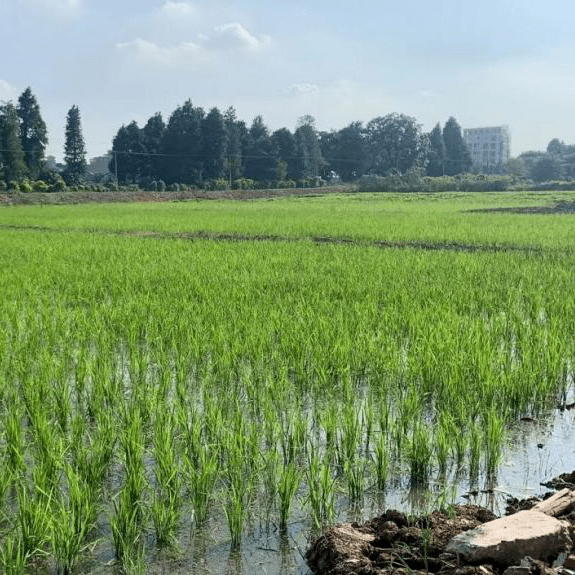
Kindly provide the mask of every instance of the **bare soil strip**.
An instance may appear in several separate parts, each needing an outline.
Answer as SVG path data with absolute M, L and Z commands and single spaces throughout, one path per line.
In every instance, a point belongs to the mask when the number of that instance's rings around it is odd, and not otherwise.
M 466 213 L 482 213 L 497 212 L 504 213 L 527 214 L 539 214 L 564 215 L 575 214 L 575 203 L 571 202 L 559 202 L 554 205 L 546 206 L 507 207 L 475 209 L 469 210 Z
M 323 236 L 296 236 L 292 237 L 269 234 L 249 234 L 218 232 L 210 232 L 201 230 L 193 232 L 166 232 L 142 230 L 138 231 L 115 231 L 71 228 L 65 229 L 40 226 L 28 226 L 8 224 L 0 224 L 0 229 L 24 231 L 58 232 L 62 233 L 69 232 L 91 233 L 105 235 L 140 237 L 146 237 L 160 239 L 177 239 L 246 242 L 260 241 L 293 243 L 305 241 L 311 241 L 317 244 L 333 244 L 391 249 L 414 249 L 428 251 L 485 252 L 501 252 L 542 253 L 546 251 L 569 251 L 555 248 L 544 248 L 533 246 L 469 244 L 454 242 L 396 241 L 360 239 Z

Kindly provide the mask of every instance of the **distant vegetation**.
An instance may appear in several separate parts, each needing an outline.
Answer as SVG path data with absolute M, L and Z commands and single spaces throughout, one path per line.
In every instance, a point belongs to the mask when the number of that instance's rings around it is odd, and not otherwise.
M 98 173 L 88 173 L 79 107 L 71 106 L 66 119 L 65 165 L 60 167 L 46 161 L 47 131 L 36 98 L 28 87 L 15 104 L 8 102 L 0 106 L 0 191 L 62 191 L 67 188 L 80 189 L 88 183 L 100 191 L 128 186 L 153 191 L 199 188 L 207 190 L 317 187 L 329 182 L 360 182 L 360 189 L 366 185 L 362 178 L 369 175 L 370 190 L 435 191 L 439 189 L 470 189 L 474 190 L 533 189 L 533 183 L 575 179 L 575 148 L 554 138 L 545 152 L 527 152 L 503 165 L 493 166 L 487 179 L 460 177 L 475 170 L 456 118 L 450 117 L 443 127 L 438 123 L 430 133 L 425 133 L 415 118 L 395 113 L 375 118 L 366 123 L 354 122 L 339 130 L 319 132 L 312 116 L 301 116 L 293 132 L 284 127 L 271 133 L 261 116 L 256 116 L 250 126 L 238 118 L 232 106 L 222 113 L 216 106 L 207 112 L 188 100 L 172 112 L 166 123 L 160 113 L 155 113 L 142 128 L 134 121 L 120 127 L 113 139 L 110 152 L 92 163 Z M 555 189 L 566 185 L 554 184 Z

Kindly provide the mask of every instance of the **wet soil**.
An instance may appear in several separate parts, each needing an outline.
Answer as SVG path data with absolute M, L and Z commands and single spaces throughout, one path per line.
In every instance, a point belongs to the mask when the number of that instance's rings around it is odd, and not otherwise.
M 456 505 L 445 511 L 436 511 L 424 517 L 410 518 L 398 511 L 390 510 L 363 524 L 342 524 L 326 530 L 324 534 L 313 542 L 307 552 L 307 562 L 315 575 L 407 575 L 436 573 L 443 575 L 502 575 L 508 566 L 493 564 L 474 565 L 461 563 L 456 556 L 445 551 L 448 543 L 455 536 L 498 517 L 486 508 L 475 505 Z M 540 561 L 530 560 L 528 568 L 523 569 L 526 575 L 552 575 L 567 572 L 561 568 L 553 569 L 551 564 Z M 542 499 L 532 497 L 526 500 L 509 499 L 507 514 L 530 508 Z M 571 531 L 575 533 L 575 511 L 560 518 L 571 522 Z M 554 493 L 547 493 L 543 498 L 549 497 Z
M 469 212 L 481 212 L 485 213 L 494 212 L 498 212 L 522 214 L 575 214 L 575 203 L 563 201 L 553 205 L 545 206 L 535 206 L 489 208 L 469 210 Z

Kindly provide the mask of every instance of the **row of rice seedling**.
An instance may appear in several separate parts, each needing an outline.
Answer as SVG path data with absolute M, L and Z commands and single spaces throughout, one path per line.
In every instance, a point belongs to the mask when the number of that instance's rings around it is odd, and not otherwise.
M 32 560 L 52 562 L 65 574 L 87 555 L 109 545 L 126 573 L 142 571 L 152 547 L 168 547 L 177 552 L 181 533 L 202 529 L 208 522 L 225 522 L 231 545 L 238 546 L 257 520 L 286 530 L 294 512 L 307 514 L 316 529 L 338 517 L 338 500 L 360 505 L 366 494 L 382 493 L 393 478 L 420 485 L 436 478 L 495 476 L 504 453 L 506 424 L 520 416 L 545 411 L 572 381 L 574 304 L 572 275 L 573 257 L 566 253 L 426 253 L 334 245 L 210 242 L 13 231 L 3 231 L 0 255 L 2 300 L 0 304 L 0 500 L 2 506 L 0 560 L 15 573 L 23 573 Z
M 557 217 L 546 215 L 472 211 L 496 208 L 518 208 L 553 205 L 559 202 L 574 203 L 575 192 L 519 192 L 483 193 L 376 194 L 370 193 L 330 195 L 313 198 L 278 198 L 273 201 L 149 203 L 56 205 L 30 206 L 15 206 L 0 213 L 0 225 L 43 227 L 50 229 L 123 232 L 161 232 L 171 234 L 190 232 L 237 234 L 241 236 L 317 237 L 326 238 L 332 237 L 395 242 L 421 242 L 501 246 L 510 245 L 572 248 L 572 238 L 575 231 L 575 221 L 569 216 Z

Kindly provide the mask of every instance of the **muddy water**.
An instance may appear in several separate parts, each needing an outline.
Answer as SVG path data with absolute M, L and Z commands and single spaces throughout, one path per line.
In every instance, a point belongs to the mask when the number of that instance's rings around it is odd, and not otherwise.
M 545 493 L 550 490 L 539 483 L 575 469 L 575 409 L 563 411 L 556 409 L 537 421 L 517 421 L 508 432 L 508 445 L 496 481 L 491 483 L 482 475 L 472 480 L 466 476 L 458 477 L 453 469 L 445 478 L 434 478 L 426 490 L 410 489 L 408 478 L 402 477 L 393 479 L 385 496 L 373 497 L 367 494 L 362 509 L 352 508 L 343 495 L 338 502 L 338 521 L 367 520 L 388 507 L 416 513 L 432 509 L 442 498 L 449 503 L 475 503 L 489 508 L 499 515 L 504 514 L 507 496 L 522 498 Z M 184 528 L 180 540 L 180 553 L 176 555 L 151 551 L 146 560 L 146 573 L 157 575 L 211 574 L 248 575 L 255 573 L 267 575 L 307 575 L 311 574 L 304 557 L 310 535 L 311 524 L 301 508 L 295 508 L 286 533 L 281 533 L 276 524 L 257 520 L 248 525 L 241 550 L 237 553 L 231 550 L 225 517 L 220 512 L 214 515 L 200 534 Z M 113 549 L 106 544 L 97 546 L 93 560 L 83 565 L 82 572 L 98 575 L 113 573 Z M 107 542 L 111 540 L 108 524 L 103 522 L 101 535 Z M 153 535 L 149 535 L 148 548 L 154 549 Z

